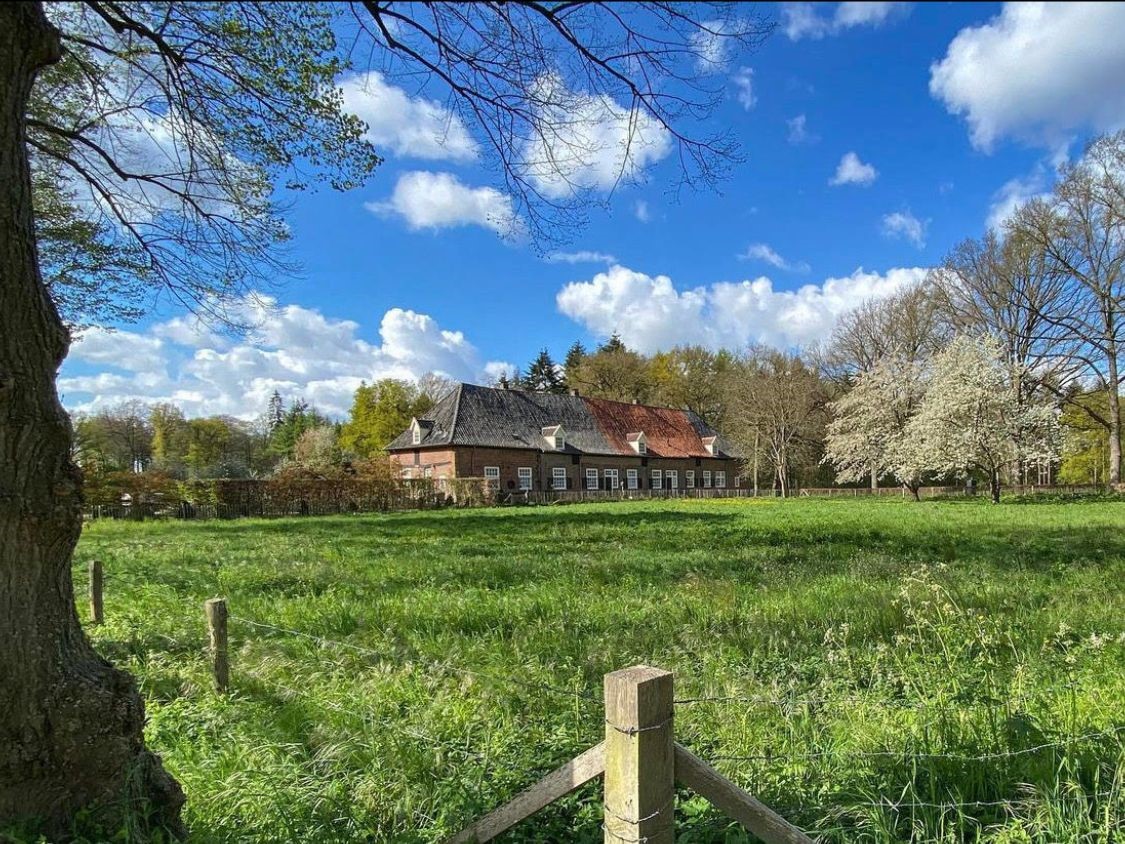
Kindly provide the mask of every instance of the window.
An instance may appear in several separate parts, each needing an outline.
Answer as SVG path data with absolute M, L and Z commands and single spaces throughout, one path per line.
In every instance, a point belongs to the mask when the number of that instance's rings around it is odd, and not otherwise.
M 695 488 L 695 470 L 685 470 L 685 488 Z
M 566 490 L 567 478 L 566 469 L 563 467 L 554 467 L 552 470 L 552 488 L 556 490 Z
M 705 469 L 702 473 L 702 486 L 705 488 L 710 488 L 712 479 L 712 473 Z
M 637 452 L 642 455 L 647 455 L 647 446 L 646 442 L 642 440 L 637 443 Z
M 412 444 L 416 445 L 420 444 L 422 437 L 421 427 L 415 422 L 412 426 Z
M 554 440 L 554 446 L 555 450 L 563 450 L 565 447 L 565 438 L 561 435 L 557 435 L 553 438 Z
M 670 489 L 678 489 L 678 470 L 666 470 L 667 487 Z
M 627 469 L 626 474 L 626 485 L 629 490 L 636 490 L 638 487 L 638 471 L 635 469 Z
M 619 469 L 604 469 L 605 485 L 607 489 L 615 490 L 619 489 Z
M 651 489 L 662 489 L 663 474 L 661 469 L 653 469 L 651 472 Z
M 596 490 L 599 488 L 598 483 L 598 470 L 595 468 L 586 468 L 586 490 Z
M 484 466 L 484 477 L 488 486 L 493 489 L 499 489 L 500 469 L 498 466 Z
M 719 488 L 726 488 L 726 475 L 725 471 L 715 471 L 715 486 Z
M 518 467 L 519 490 L 524 491 L 528 491 L 532 489 L 532 467 Z

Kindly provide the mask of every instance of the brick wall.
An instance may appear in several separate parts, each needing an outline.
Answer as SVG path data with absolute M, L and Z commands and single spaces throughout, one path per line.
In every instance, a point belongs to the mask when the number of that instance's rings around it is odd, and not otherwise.
M 711 471 L 714 486 L 716 472 L 726 471 L 726 488 L 734 488 L 738 471 L 737 461 L 708 458 L 683 458 L 576 455 L 541 452 L 529 449 L 507 449 L 460 446 L 453 449 L 419 449 L 395 453 L 390 456 L 414 477 L 423 477 L 428 467 L 432 477 L 485 477 L 487 467 L 497 467 L 499 471 L 499 488 L 503 491 L 519 491 L 519 468 L 531 469 L 532 489 L 539 491 L 552 489 L 553 469 L 562 468 L 566 471 L 567 489 L 574 490 L 586 489 L 586 472 L 588 468 L 597 469 L 598 489 L 609 488 L 604 469 L 617 469 L 619 486 L 626 488 L 629 468 L 638 471 L 638 489 L 651 489 L 653 469 L 662 471 L 663 488 L 668 489 L 667 470 L 677 471 L 678 489 L 686 489 L 686 472 L 695 471 L 695 487 L 703 488 L 703 471 Z

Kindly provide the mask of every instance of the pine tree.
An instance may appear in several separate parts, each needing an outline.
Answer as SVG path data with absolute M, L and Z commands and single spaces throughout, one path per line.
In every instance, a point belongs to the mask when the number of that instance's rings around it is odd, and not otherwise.
M 284 421 L 285 413 L 283 400 L 276 388 L 270 398 L 267 413 L 267 424 L 271 432 L 277 428 Z
M 622 352 L 628 350 L 619 333 L 615 330 L 610 338 L 598 348 L 598 353 L 611 352 Z
M 569 348 L 564 361 L 564 382 L 567 388 L 574 388 L 573 375 L 577 372 L 578 368 L 587 355 L 587 351 L 580 341 L 575 341 L 573 345 Z
M 544 347 L 528 367 L 527 374 L 522 383 L 525 389 L 536 392 L 559 393 L 564 391 L 565 387 L 557 367 L 546 348 Z

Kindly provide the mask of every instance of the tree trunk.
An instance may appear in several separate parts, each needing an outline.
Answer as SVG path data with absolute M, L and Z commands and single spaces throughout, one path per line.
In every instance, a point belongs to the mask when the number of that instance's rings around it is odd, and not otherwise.
M 754 497 L 758 497 L 759 485 L 759 463 L 760 445 L 759 441 L 760 433 L 755 429 L 754 444 L 753 467 L 753 479 Z
M 916 502 L 920 502 L 920 483 L 909 483 L 905 485 L 908 488 Z
M 1109 416 L 1109 483 L 1113 488 L 1121 483 L 1121 429 L 1120 398 L 1119 394 L 1121 386 L 1116 343 L 1111 343 L 1107 353 Z
M 999 504 L 1001 497 L 1001 485 L 1000 472 L 999 468 L 992 468 L 989 473 L 989 477 L 991 500 L 993 504 Z
M 870 487 L 872 491 L 876 491 L 878 488 L 878 477 L 876 465 L 873 462 L 871 467 L 870 482 Z
M 38 3 L 0 3 L 0 269 L 0 643 L 0 827 L 31 823 L 53 840 L 73 834 L 75 818 L 82 809 L 85 822 L 116 833 L 127 811 L 178 832 L 183 793 L 143 744 L 144 707 L 131 677 L 97 656 L 86 638 L 77 619 L 71 577 L 71 556 L 81 529 L 79 472 L 70 461 L 71 429 L 56 392 L 55 377 L 70 340 L 41 280 L 35 246 L 30 175 L 24 135 L 24 116 L 36 72 L 60 57 L 60 42 Z

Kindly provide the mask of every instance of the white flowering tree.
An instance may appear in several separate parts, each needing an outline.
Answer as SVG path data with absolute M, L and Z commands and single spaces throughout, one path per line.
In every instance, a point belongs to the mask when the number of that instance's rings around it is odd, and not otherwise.
M 992 502 L 999 502 L 1002 470 L 1020 459 L 1054 459 L 1058 452 L 1058 424 L 1056 408 L 1044 402 L 1021 401 L 1018 393 L 1019 373 L 1003 360 L 1002 351 L 996 341 L 961 335 L 934 358 L 932 378 L 917 412 L 904 430 L 904 449 L 922 469 L 939 474 L 966 475 L 975 469 L 988 475 Z
M 873 472 L 876 477 L 891 474 L 917 498 L 922 472 L 918 453 L 907 441 L 906 432 L 924 397 L 926 388 L 925 368 L 921 362 L 898 356 L 888 356 L 879 360 L 868 370 L 859 374 L 850 390 L 828 405 L 833 419 L 827 428 L 825 461 L 835 466 L 837 482 L 858 482 Z

